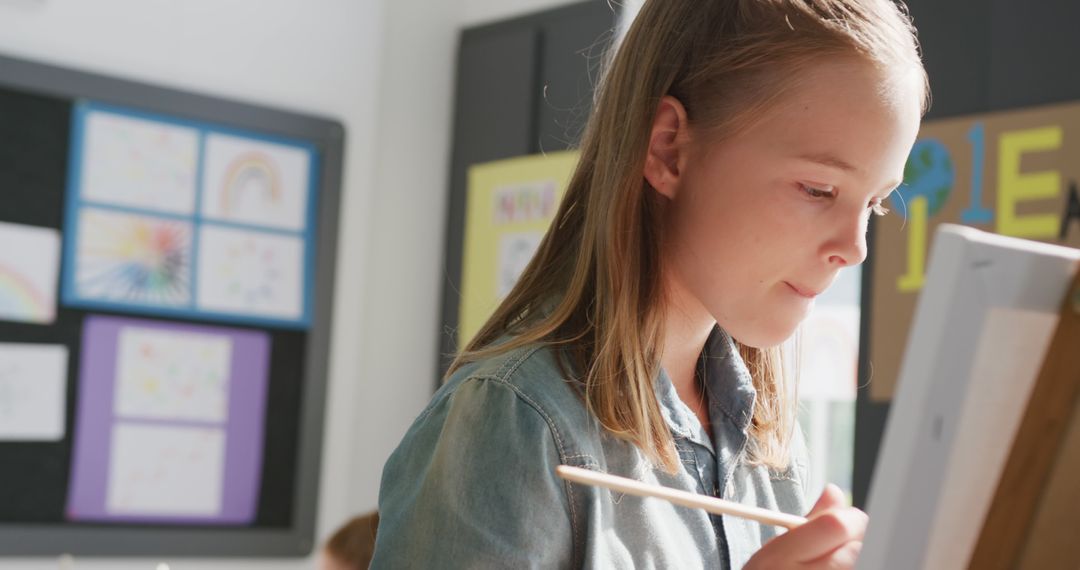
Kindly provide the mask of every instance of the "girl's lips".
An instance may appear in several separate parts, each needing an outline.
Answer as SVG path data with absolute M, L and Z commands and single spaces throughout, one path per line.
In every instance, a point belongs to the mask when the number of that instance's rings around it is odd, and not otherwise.
M 812 290 L 801 287 L 785 281 L 785 284 L 789 286 L 795 293 L 801 296 L 809 299 L 813 299 L 820 294 Z

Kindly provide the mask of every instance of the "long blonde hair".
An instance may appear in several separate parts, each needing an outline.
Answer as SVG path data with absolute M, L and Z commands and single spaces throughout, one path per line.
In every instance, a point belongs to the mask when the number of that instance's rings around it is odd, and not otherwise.
M 647 0 L 610 60 L 596 90 L 595 104 L 580 145 L 580 159 L 553 223 L 516 285 L 449 368 L 448 375 L 467 363 L 537 342 L 558 348 L 579 380 L 587 408 L 608 432 L 636 444 L 651 461 L 674 473 L 678 458 L 653 389 L 663 350 L 662 201 L 643 178 L 643 166 L 655 111 L 663 95 L 676 96 L 685 106 L 690 123 L 722 138 L 747 127 L 790 89 L 799 69 L 822 56 L 857 56 L 884 69 L 904 68 L 922 73 L 925 111 L 929 94 L 911 21 L 905 10 L 889 0 Z M 782 469 L 789 464 L 788 445 L 796 419 L 796 398 L 787 384 L 779 348 L 758 349 L 737 343 L 757 391 L 749 433 L 748 461 Z

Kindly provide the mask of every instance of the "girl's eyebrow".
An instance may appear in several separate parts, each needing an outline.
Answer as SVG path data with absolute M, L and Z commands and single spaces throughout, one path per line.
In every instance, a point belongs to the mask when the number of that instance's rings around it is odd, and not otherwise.
M 828 153 L 824 153 L 816 154 L 804 154 L 797 157 L 799 159 L 816 163 L 829 167 L 852 173 L 857 173 L 858 169 L 854 166 L 840 158 Z
M 812 162 L 849 173 L 856 174 L 860 171 L 858 168 L 834 155 L 827 153 L 820 153 L 818 154 L 804 154 L 797 157 L 798 159 Z M 902 179 L 895 182 L 891 182 L 884 188 L 889 190 L 889 194 L 902 184 Z

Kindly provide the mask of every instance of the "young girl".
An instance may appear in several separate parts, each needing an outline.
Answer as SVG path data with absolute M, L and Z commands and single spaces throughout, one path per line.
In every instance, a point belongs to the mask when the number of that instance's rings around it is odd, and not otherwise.
M 868 220 L 899 182 L 929 94 L 910 19 L 892 0 L 647 0 L 608 67 L 580 148 L 580 161 L 553 224 L 517 285 L 452 365 L 446 383 L 422 412 L 384 468 L 374 568 L 851 568 L 868 520 L 829 486 L 808 514 L 805 503 L 806 459 L 795 417 L 795 397 L 776 347 L 789 337 L 840 269 L 863 262 Z M 563 463 L 810 517 L 810 522 L 787 533 L 761 523 L 563 482 L 553 471 Z

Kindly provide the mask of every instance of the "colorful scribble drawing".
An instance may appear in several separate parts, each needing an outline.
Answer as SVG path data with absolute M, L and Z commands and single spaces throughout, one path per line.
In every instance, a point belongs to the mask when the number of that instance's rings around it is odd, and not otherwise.
M 206 218 L 277 229 L 295 231 L 303 230 L 306 224 L 310 162 L 309 154 L 302 148 L 252 139 L 213 133 L 207 136 L 203 180 L 202 215 Z
M 122 417 L 218 422 L 224 422 L 227 418 L 228 388 L 232 348 L 229 336 L 189 333 L 131 327 L 121 329 L 118 340 L 117 359 L 117 381 L 114 402 L 115 414 Z
M 167 306 L 186 305 L 190 299 L 190 277 L 192 232 L 190 223 L 172 220 L 110 212 L 85 207 L 80 213 L 75 282 L 76 293 L 79 298 Z
M 285 318 L 299 318 L 303 313 L 302 296 L 303 254 L 302 241 L 295 237 L 209 226 L 204 226 L 200 233 L 201 251 L 198 269 L 198 306 L 203 309 Z
M 81 194 L 84 200 L 180 214 L 194 213 L 198 147 L 198 134 L 196 130 L 167 123 L 135 118 L 93 110 L 86 115 Z

